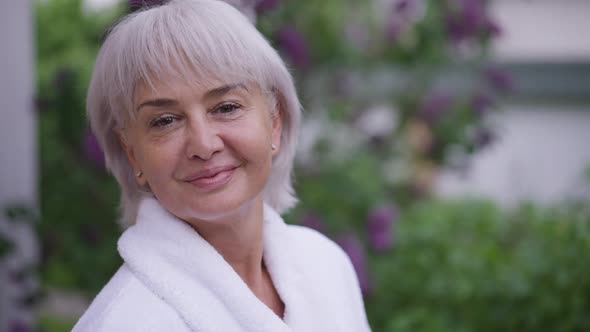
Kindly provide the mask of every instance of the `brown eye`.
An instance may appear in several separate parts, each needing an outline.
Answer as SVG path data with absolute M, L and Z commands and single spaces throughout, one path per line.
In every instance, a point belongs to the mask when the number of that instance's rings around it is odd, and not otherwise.
M 226 104 L 223 104 L 218 107 L 214 110 L 214 113 L 222 114 L 223 115 L 227 115 L 231 114 L 241 107 L 240 106 L 236 104 L 230 103 Z
M 161 128 L 167 127 L 171 125 L 176 119 L 175 117 L 171 116 L 163 116 L 165 117 L 161 117 L 154 120 L 150 123 L 150 127 Z

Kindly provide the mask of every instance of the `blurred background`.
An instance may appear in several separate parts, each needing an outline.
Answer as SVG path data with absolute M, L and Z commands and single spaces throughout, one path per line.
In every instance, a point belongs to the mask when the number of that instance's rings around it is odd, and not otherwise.
M 311 226 L 333 239 L 350 255 L 361 284 L 370 323 L 374 331 L 590 331 L 590 19 L 589 0 L 236 0 L 231 2 L 248 14 L 290 65 L 305 110 L 296 163 L 296 187 L 301 203 L 284 217 L 289 223 Z M 119 191 L 114 179 L 105 171 L 102 153 L 85 120 L 85 93 L 98 49 L 107 29 L 128 12 L 160 1 L 88 0 L 0 1 L 0 221 L 0 331 L 68 331 L 121 263 L 115 248 L 121 229 L 116 221 Z

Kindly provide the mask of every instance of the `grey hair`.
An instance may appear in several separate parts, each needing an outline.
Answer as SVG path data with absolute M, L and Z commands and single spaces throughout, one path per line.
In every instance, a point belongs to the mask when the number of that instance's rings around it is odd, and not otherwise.
M 138 84 L 144 83 L 152 87 L 158 77 L 180 79 L 189 84 L 206 84 L 207 80 L 214 79 L 222 81 L 235 80 L 256 82 L 263 91 L 268 92 L 272 110 L 278 106 L 282 116 L 281 150 L 273 160 L 271 174 L 264 190 L 264 201 L 281 214 L 297 203 L 292 183 L 291 176 L 301 114 L 301 107 L 291 75 L 277 52 L 247 19 L 235 8 L 221 1 L 213 0 L 171 0 L 165 4 L 128 15 L 110 31 L 98 54 L 87 96 L 87 112 L 92 130 L 105 154 L 106 166 L 117 180 L 121 188 L 122 225 L 126 226 L 135 222 L 139 202 L 145 193 L 136 182 L 134 173 L 120 141 L 119 133 L 135 115 L 132 108 L 134 91 Z

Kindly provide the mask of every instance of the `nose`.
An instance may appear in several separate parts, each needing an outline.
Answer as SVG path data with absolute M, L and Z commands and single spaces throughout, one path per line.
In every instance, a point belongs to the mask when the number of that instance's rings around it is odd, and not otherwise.
M 186 132 L 186 154 L 187 158 L 192 159 L 197 158 L 203 160 L 208 160 L 216 153 L 222 150 L 224 146 L 223 141 L 219 135 L 219 131 L 214 124 L 209 122 L 205 116 L 194 119 L 191 119 L 190 124 Z

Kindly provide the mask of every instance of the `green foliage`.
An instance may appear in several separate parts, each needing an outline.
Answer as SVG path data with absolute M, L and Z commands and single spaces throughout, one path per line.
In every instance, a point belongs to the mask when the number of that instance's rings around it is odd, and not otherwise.
M 116 224 L 118 199 L 119 195 L 116 183 L 96 162 L 89 160 L 84 147 L 87 131 L 85 116 L 85 94 L 95 56 L 104 32 L 122 14 L 122 7 L 112 12 L 89 15 L 83 14 L 80 0 L 56 0 L 39 2 L 36 11 L 37 19 L 38 81 L 40 116 L 39 122 L 41 159 L 41 218 L 38 228 L 42 249 L 41 276 L 45 285 L 86 290 L 92 294 L 98 291 L 121 262 L 116 252 L 116 240 L 120 232 Z
M 14 249 L 14 244 L 7 238 L 2 234 L 0 234 L 0 257 L 3 257 L 9 253 Z
M 39 320 L 39 324 L 40 330 L 47 332 L 62 332 L 71 331 L 75 324 L 75 322 L 56 318 L 48 316 L 42 316 Z
M 116 240 L 120 232 L 116 224 L 119 193 L 115 181 L 105 173 L 84 159 L 79 149 L 68 149 L 59 138 L 56 114 L 48 112 L 43 114 L 40 124 L 41 133 L 45 138 L 41 143 L 42 154 L 41 159 L 43 170 L 41 179 L 42 219 L 37 228 L 41 237 L 43 258 L 42 265 L 42 277 L 47 284 L 57 287 L 70 287 L 87 290 L 93 293 L 99 290 L 112 274 L 120 262 L 116 252 Z
M 302 51 L 310 52 L 309 67 L 293 69 L 308 119 L 320 114 L 326 119 L 321 137 L 311 146 L 312 163 L 297 164 L 296 189 L 302 203 L 286 217 L 290 223 L 301 223 L 309 213 L 316 214 L 330 237 L 354 232 L 369 249 L 372 237 L 367 228 L 367 217 L 378 204 L 398 206 L 401 217 L 393 221 L 391 232 L 395 235 L 393 247 L 384 251 L 368 250 L 372 291 L 365 298 L 370 321 L 375 331 L 590 331 L 590 320 L 584 316 L 590 311 L 590 270 L 585 253 L 590 249 L 590 230 L 587 205 L 577 205 L 568 210 L 543 210 L 529 206 L 508 215 L 489 203 L 477 202 L 448 203 L 427 200 L 432 169 L 449 164 L 454 150 L 468 155 L 482 147 L 472 134 L 487 125 L 485 116 L 473 104 L 475 94 L 496 96 L 481 76 L 490 36 L 474 30 L 467 43 L 456 47 L 450 39 L 447 24 L 457 13 L 452 1 L 425 0 L 425 12 L 413 17 L 396 37 L 387 36 L 388 13 L 372 8 L 373 1 L 324 0 L 320 1 L 283 1 L 277 10 L 261 15 L 256 25 L 289 60 L 278 35 L 283 27 L 292 27 L 303 35 Z M 42 245 L 41 277 L 45 286 L 79 289 L 94 295 L 108 280 L 120 263 L 115 244 L 121 230 L 116 225 L 119 191 L 116 183 L 96 158 L 88 155 L 85 95 L 94 60 L 105 31 L 127 11 L 121 6 L 110 11 L 90 14 L 83 13 L 80 0 L 52 0 L 37 2 L 38 97 L 41 159 L 41 219 L 37 226 Z M 434 99 L 430 110 L 433 116 L 422 114 L 431 94 L 442 86 L 435 78 L 448 66 L 466 67 L 472 83 L 468 91 L 456 91 L 445 81 L 442 85 L 450 101 Z M 389 132 L 377 136 L 361 132 L 356 121 L 373 105 L 386 104 L 398 119 Z M 375 97 L 372 92 L 379 86 L 366 86 L 365 80 L 384 68 L 396 69 L 391 73 L 404 79 L 401 90 L 384 91 L 385 97 Z M 69 330 L 70 324 L 43 318 L 42 323 L 47 331 Z M 350 39 L 349 30 L 359 29 L 366 38 Z M 7 211 L 16 218 L 27 214 L 21 209 Z M 345 82 L 356 74 L 361 81 L 351 85 Z M 0 253 L 9 249 L 9 243 L 0 242 Z
M 395 230 L 396 241 L 393 251 L 388 255 L 372 257 L 375 290 L 367 299 L 368 312 L 375 331 L 587 331 L 590 327 L 590 266 L 587 254 L 590 249 L 590 215 L 577 215 L 574 211 L 538 209 L 528 205 L 511 214 L 503 213 L 491 204 L 482 202 L 423 202 L 406 211 Z
M 35 214 L 33 209 L 25 204 L 10 204 L 12 205 L 5 206 L 4 210 L 5 216 L 9 221 L 16 222 L 25 222 L 32 223 L 36 221 L 37 217 Z

